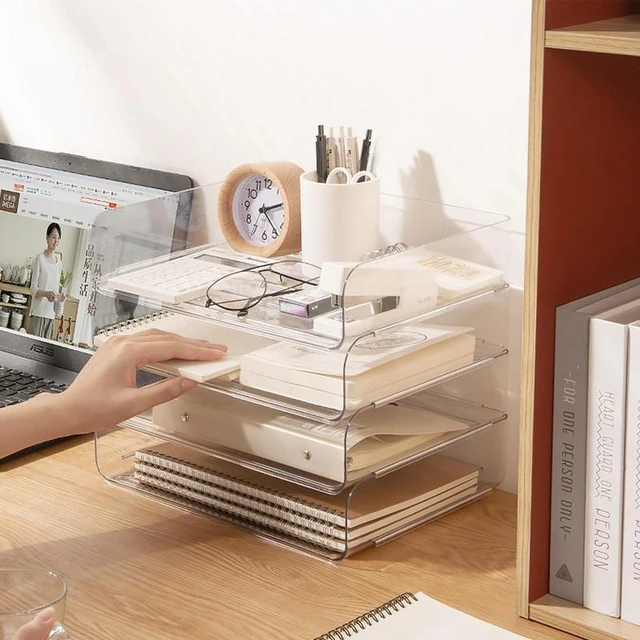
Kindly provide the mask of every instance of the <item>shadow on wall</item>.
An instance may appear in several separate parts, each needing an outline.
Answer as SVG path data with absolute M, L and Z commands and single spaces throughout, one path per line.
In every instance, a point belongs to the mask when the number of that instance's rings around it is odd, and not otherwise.
M 509 416 L 508 420 L 449 449 L 445 454 L 483 466 L 482 480 L 493 485 L 502 485 L 507 491 L 515 491 L 515 473 L 509 461 L 514 457 L 517 446 L 514 431 L 517 424 L 518 402 L 514 378 L 519 362 L 518 344 L 512 344 L 518 334 L 513 331 L 512 308 L 517 307 L 519 292 L 507 289 L 458 308 L 433 319 L 436 324 L 450 324 L 474 327 L 476 337 L 495 345 L 505 345 L 512 353 L 511 357 L 501 358 L 477 371 L 458 377 L 447 383 L 439 385 L 432 390 L 459 397 L 505 411 Z M 417 200 L 399 200 L 402 204 L 402 214 L 389 213 L 386 218 L 383 210 L 382 233 L 385 245 L 403 241 L 414 247 L 429 243 L 433 251 L 508 270 L 509 253 L 509 222 L 506 217 L 493 213 L 460 208 L 443 203 L 432 156 L 424 150 L 418 150 L 411 167 L 401 174 L 402 193 L 411 193 Z

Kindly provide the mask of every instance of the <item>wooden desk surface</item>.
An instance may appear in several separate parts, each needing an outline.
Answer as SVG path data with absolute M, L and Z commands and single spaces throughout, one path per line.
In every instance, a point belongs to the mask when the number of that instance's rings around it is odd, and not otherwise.
M 185 513 L 107 484 L 95 469 L 92 441 L 85 437 L 18 460 L 0 464 L 0 566 L 35 565 L 51 568 L 65 576 L 69 584 L 66 624 L 74 638 L 86 640 L 120 638 L 131 640 L 246 638 L 311 639 L 405 591 L 421 591 L 452 606 L 529 638 L 562 639 L 570 636 L 515 616 L 515 557 L 516 497 L 500 492 L 376 549 L 369 549 L 338 564 L 312 559 L 259 539 L 231 525 Z

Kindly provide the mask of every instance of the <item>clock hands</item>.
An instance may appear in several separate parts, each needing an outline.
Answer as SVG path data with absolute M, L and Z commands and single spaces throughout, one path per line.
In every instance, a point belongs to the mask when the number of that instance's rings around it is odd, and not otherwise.
M 283 202 L 276 204 L 268 207 L 263 204 L 259 209 L 260 214 L 261 213 L 266 213 L 266 212 L 276 208 L 283 207 Z
M 278 232 L 270 218 L 267 214 L 267 211 L 269 211 L 283 206 L 283 203 L 279 203 L 268 207 L 263 204 L 258 211 L 263 214 L 269 223 L 273 230 L 277 236 Z

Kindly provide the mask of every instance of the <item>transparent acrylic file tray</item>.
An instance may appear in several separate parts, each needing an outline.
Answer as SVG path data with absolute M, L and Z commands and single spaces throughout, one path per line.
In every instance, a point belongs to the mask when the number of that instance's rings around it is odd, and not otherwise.
M 191 202 L 190 216 L 176 218 L 176 229 L 189 239 L 186 250 L 171 253 L 172 238 L 159 238 L 154 220 L 167 218 L 175 208 L 174 196 L 152 200 L 100 214 L 90 237 L 96 253 L 95 286 L 104 294 L 146 307 L 171 309 L 177 313 L 229 325 L 273 338 L 334 349 L 378 329 L 433 316 L 458 305 L 508 287 L 503 276 L 508 259 L 508 217 L 383 194 L 380 214 L 383 243 L 394 246 L 411 241 L 409 249 L 350 265 L 300 265 L 300 255 L 261 258 L 236 252 L 215 237 L 216 203 L 220 185 L 210 185 L 192 190 L 186 200 Z M 296 281 L 305 293 L 316 284 L 327 290 L 337 307 L 317 317 L 303 317 L 283 311 L 281 292 Z M 289 278 L 293 261 L 307 274 L 300 281 Z M 245 295 L 253 302 L 239 317 L 236 302 Z M 258 297 L 251 284 L 255 278 L 266 284 Z M 213 235 L 209 244 L 201 241 L 208 226 Z M 190 294 L 173 295 L 187 289 Z M 218 283 L 222 275 L 225 285 Z
M 491 492 L 491 487 L 482 481 L 480 468 L 442 456 L 432 456 L 380 477 L 370 476 L 338 494 L 330 495 L 304 488 L 297 484 L 273 478 L 198 451 L 183 444 L 169 443 L 159 438 L 125 429 L 96 436 L 96 457 L 99 469 L 105 479 L 117 486 L 133 490 L 147 497 L 191 513 L 238 525 L 267 540 L 316 557 L 331 560 L 339 560 L 373 545 L 379 545 L 479 499 Z
M 279 378 L 253 377 L 241 371 L 241 381 L 209 381 L 200 385 L 200 389 L 218 392 L 259 405 L 288 412 L 294 415 L 327 422 L 336 422 L 370 406 L 381 407 L 443 383 L 487 365 L 509 353 L 505 346 L 492 344 L 476 339 L 473 352 L 463 359 L 448 363 L 426 375 L 422 372 L 414 376 L 401 379 L 394 387 L 390 385 L 374 390 L 365 398 L 348 396 L 346 377 L 339 377 L 329 380 L 338 393 L 325 393 L 302 385 L 300 380 L 305 373 L 292 370 L 290 382 Z M 315 377 L 315 384 L 319 386 L 321 378 Z M 246 378 L 247 384 L 241 384 Z
M 366 477 L 379 476 L 445 449 L 506 419 L 504 412 L 448 395 L 427 391 L 401 402 L 378 409 L 366 409 L 350 420 L 331 425 L 304 420 L 259 407 L 252 407 L 234 399 L 215 408 L 209 424 L 199 424 L 188 420 L 168 428 L 148 417 L 138 417 L 123 423 L 124 427 L 171 442 L 184 444 L 194 449 L 251 470 L 329 494 L 334 494 Z

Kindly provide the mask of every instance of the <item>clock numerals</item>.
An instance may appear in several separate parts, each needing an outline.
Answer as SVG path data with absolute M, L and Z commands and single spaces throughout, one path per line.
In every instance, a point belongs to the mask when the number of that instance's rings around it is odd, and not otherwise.
M 234 197 L 236 222 L 238 228 L 245 239 L 257 246 L 269 245 L 281 237 L 284 226 L 285 205 L 279 189 L 273 180 L 262 175 L 253 175 L 241 183 Z

